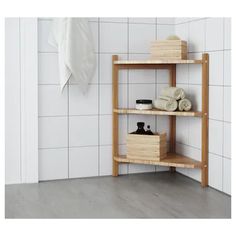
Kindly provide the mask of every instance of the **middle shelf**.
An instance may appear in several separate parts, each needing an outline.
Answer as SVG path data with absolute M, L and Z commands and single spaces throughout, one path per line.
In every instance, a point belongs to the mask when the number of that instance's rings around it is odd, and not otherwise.
M 116 113 L 123 114 L 138 114 L 155 115 L 162 115 L 179 116 L 185 116 L 196 117 L 200 117 L 202 116 L 202 112 L 198 111 L 194 112 L 195 111 L 174 111 L 172 112 L 155 109 L 147 110 L 142 110 L 126 108 L 117 108 L 112 110 Z

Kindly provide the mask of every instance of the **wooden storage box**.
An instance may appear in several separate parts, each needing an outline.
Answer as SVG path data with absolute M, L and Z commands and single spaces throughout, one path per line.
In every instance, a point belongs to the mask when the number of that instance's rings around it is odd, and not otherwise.
M 151 44 L 150 51 L 151 55 L 151 59 L 187 59 L 187 42 L 182 40 L 156 40 L 158 41 L 153 41 Z
M 136 159 L 155 160 L 159 161 L 164 158 L 166 157 L 167 151 L 166 133 L 162 133 L 162 134 L 147 135 L 129 134 L 127 136 L 127 158 Z

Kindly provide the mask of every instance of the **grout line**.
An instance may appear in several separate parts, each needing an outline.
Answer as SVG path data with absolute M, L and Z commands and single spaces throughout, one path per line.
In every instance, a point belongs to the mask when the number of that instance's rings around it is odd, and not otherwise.
M 157 96 L 157 79 L 158 73 L 157 69 L 155 69 L 155 99 Z M 156 20 L 155 29 L 155 39 L 156 41 L 158 36 L 157 31 L 158 31 L 157 28 L 157 18 L 154 20 Z M 158 116 L 155 116 L 155 130 L 157 133 L 157 124 Z M 157 172 L 157 168 L 159 167 L 155 166 L 154 165 L 155 169 L 155 172 Z
M 173 24 L 175 25 L 175 26 L 188 23 L 196 21 L 199 21 L 208 19 L 211 17 L 204 17 L 202 18 L 189 20 L 178 23 Z M 177 18 L 178 18 L 178 17 L 177 16 Z
M 151 85 L 151 84 L 155 85 L 155 83 L 151 82 L 145 82 L 147 83 L 141 82 L 130 82 L 131 86 L 133 84 L 146 84 Z M 190 85 L 197 86 L 201 86 L 201 84 L 193 83 L 185 83 L 179 82 L 176 84 L 185 85 Z M 229 88 L 233 86 L 231 85 L 219 85 L 209 84 L 209 86 L 216 87 L 225 87 Z M 98 85 L 112 85 L 112 83 L 89 83 L 90 86 L 95 85 L 93 86 Z M 38 84 L 38 86 L 47 86 L 45 85 L 52 86 L 59 86 L 59 84 Z M 129 83 L 126 82 L 119 82 L 119 85 L 125 85 Z M 166 82 L 158 82 L 158 78 L 157 80 L 157 84 L 169 84 Z M 78 84 L 69 84 L 69 86 L 78 86 Z
M 69 130 L 70 132 L 69 126 L 70 128 L 70 123 L 69 116 L 70 118 L 69 112 L 70 114 L 69 104 L 70 106 L 69 98 L 70 88 L 68 84 L 67 85 L 67 105 L 68 103 L 67 112 L 67 129 L 68 141 L 67 145 L 68 145 L 67 149 L 68 159 L 68 180 L 70 176 L 70 168 L 69 170 L 70 162 L 70 152 L 69 148 L 70 144 L 70 134 Z
M 224 162 L 222 158 L 222 167 L 221 165 L 222 171 L 222 192 L 224 188 Z M 223 134 L 222 143 L 222 155 L 224 155 L 224 130 L 225 132 L 224 128 L 224 124 L 223 122 L 222 129 L 222 136 Z M 225 70 L 225 63 L 224 58 L 225 60 L 224 54 L 223 52 L 223 86 L 225 83 L 225 79 L 224 77 L 225 73 L 224 68 Z M 225 26 L 225 17 L 223 20 L 223 47 L 224 49 L 224 44 L 225 44 L 224 40 L 225 36 L 224 38 Z M 224 115 L 225 113 L 224 98 L 224 88 L 222 89 L 223 91 L 223 99 L 222 97 L 223 101 L 223 120 L 225 119 Z M 231 143 L 231 140 L 230 141 Z
M 101 81 L 100 72 L 100 54 L 101 56 L 100 51 L 100 27 L 101 21 L 99 17 L 98 20 L 98 40 L 97 38 L 98 42 L 98 60 L 97 64 L 98 68 L 98 89 L 97 87 L 98 91 L 98 121 L 97 119 L 98 125 L 98 149 L 97 147 L 98 155 L 98 176 L 100 176 L 100 158 L 101 160 L 100 153 L 100 122 L 100 95 L 101 91 L 100 90 L 101 83 L 100 79 Z
M 18 17 L 19 21 L 18 20 L 19 24 L 19 64 L 20 72 L 19 70 L 20 85 L 20 89 L 19 93 L 20 95 L 19 99 L 20 109 L 20 118 L 19 116 L 20 122 L 20 129 L 19 127 L 20 131 L 20 180 L 21 184 L 23 182 L 22 177 L 22 97 L 21 99 L 22 93 L 22 80 L 21 63 L 21 21 L 20 23 L 21 19 L 19 18 Z
M 127 56 L 127 60 L 131 59 L 130 58 L 130 54 L 129 50 L 130 52 L 129 43 L 130 43 L 129 32 L 130 19 L 128 17 L 127 26 L 127 54 L 128 52 Z M 127 99 L 126 103 L 128 108 L 129 106 L 129 94 L 130 78 L 129 80 L 130 74 L 130 70 L 127 70 Z M 127 120 L 127 128 L 126 126 L 127 130 L 127 133 L 129 133 L 129 116 L 128 114 L 126 118 Z M 126 167 L 127 174 L 129 174 L 129 164 L 127 164 Z M 126 151 L 127 153 L 127 150 Z

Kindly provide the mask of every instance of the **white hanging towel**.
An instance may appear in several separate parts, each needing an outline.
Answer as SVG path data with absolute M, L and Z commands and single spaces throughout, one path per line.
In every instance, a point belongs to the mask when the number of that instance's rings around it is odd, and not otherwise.
M 48 40 L 50 44 L 58 49 L 59 72 L 60 80 L 61 92 L 64 88 L 69 79 L 73 77 L 78 83 L 83 93 L 87 92 L 88 84 L 92 78 L 94 74 L 96 67 L 96 58 L 94 53 L 93 42 L 92 34 L 87 20 L 83 18 L 55 18 L 52 25 L 52 29 L 49 35 L 49 39 Z

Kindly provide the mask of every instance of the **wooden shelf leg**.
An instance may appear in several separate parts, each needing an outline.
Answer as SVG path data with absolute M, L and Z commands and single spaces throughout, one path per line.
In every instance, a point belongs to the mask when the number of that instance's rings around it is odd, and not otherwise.
M 118 56 L 117 55 L 113 55 L 112 58 L 112 105 L 113 103 L 112 110 L 112 127 L 113 131 L 112 138 L 112 175 L 114 176 L 118 176 L 119 172 L 119 163 L 114 160 L 114 157 L 119 155 L 118 146 L 118 114 L 114 112 L 114 109 L 118 108 L 118 66 L 114 64 L 114 61 L 118 60 Z
M 170 152 L 171 152 L 175 153 L 176 141 L 176 116 L 169 116 L 170 132 Z M 170 70 L 170 86 L 176 87 L 176 65 L 171 65 Z M 174 167 L 170 167 L 169 169 L 172 173 L 176 171 L 176 168 Z
M 203 64 L 202 65 L 202 111 L 203 115 L 202 118 L 202 148 L 202 159 L 201 178 L 201 183 L 202 187 L 204 187 L 208 186 L 208 124 L 209 98 L 209 90 L 208 86 L 209 82 L 209 55 L 205 53 L 202 57 Z

